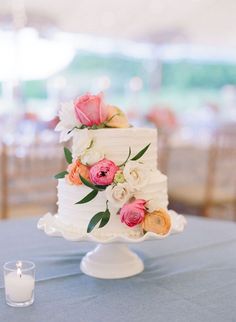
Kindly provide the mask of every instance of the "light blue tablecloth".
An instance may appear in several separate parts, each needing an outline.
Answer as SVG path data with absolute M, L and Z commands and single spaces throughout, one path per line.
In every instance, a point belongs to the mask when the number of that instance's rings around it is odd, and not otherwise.
M 34 261 L 37 266 L 36 302 L 30 307 L 17 309 L 9 307 L 5 304 L 2 275 L 0 281 L 0 322 L 145 322 L 170 321 L 193 322 L 220 321 L 224 322 L 236 321 L 236 224 L 199 218 L 189 217 L 187 229 L 183 234 L 170 237 L 161 241 L 151 241 L 131 246 L 143 258 L 145 265 L 145 271 L 141 274 L 131 278 L 119 280 L 100 280 L 83 275 L 80 271 L 79 266 L 82 256 L 89 250 L 95 246 L 91 243 L 76 243 L 65 241 L 60 238 L 51 238 L 36 229 L 36 219 L 14 220 L 0 223 L 0 265 L 9 260 L 26 259 Z

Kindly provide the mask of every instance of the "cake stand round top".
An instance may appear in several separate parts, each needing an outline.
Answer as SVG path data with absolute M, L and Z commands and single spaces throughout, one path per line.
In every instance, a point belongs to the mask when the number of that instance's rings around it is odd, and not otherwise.
M 62 237 L 69 241 L 90 241 L 103 244 L 110 243 L 124 242 L 129 243 L 137 243 L 142 242 L 148 240 L 152 240 L 163 239 L 171 235 L 176 234 L 183 232 L 185 226 L 187 222 L 183 215 L 178 215 L 174 210 L 168 210 L 171 218 L 171 228 L 168 234 L 164 235 L 159 235 L 152 232 L 148 232 L 141 236 L 139 234 L 131 236 L 118 234 L 109 234 L 104 235 L 99 233 L 91 233 L 87 234 L 81 233 L 81 231 L 73 225 L 66 224 L 62 222 L 60 218 L 57 214 L 53 215 L 50 213 L 45 214 L 38 222 L 38 229 L 43 230 L 48 236 Z

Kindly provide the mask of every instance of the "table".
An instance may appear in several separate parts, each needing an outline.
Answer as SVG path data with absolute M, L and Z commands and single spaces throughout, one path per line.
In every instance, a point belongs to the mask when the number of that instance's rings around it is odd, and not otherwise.
M 18 309 L 9 307 L 5 304 L 2 274 L 0 281 L 0 322 L 134 322 L 180 321 L 184 322 L 215 321 L 236 321 L 236 223 L 226 222 L 194 217 L 188 217 L 188 225 L 184 234 L 172 236 L 162 241 L 151 241 L 131 246 L 143 258 L 145 265 L 145 271 L 141 274 L 128 279 L 116 280 L 99 280 L 84 275 L 80 272 L 79 265 L 82 256 L 95 245 L 91 243 L 77 243 L 65 241 L 60 238 L 51 238 L 36 229 L 37 219 L 12 220 L 0 223 L 0 265 L 9 260 L 22 259 L 33 260 L 37 266 L 36 300 L 32 306 Z

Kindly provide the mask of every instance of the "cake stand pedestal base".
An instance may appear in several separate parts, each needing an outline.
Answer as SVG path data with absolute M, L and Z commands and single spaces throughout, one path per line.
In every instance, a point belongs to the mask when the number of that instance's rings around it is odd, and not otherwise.
M 90 276 L 98 278 L 107 279 L 115 279 L 124 278 L 139 274 L 143 271 L 144 267 L 142 260 L 124 244 L 120 243 L 112 243 L 108 244 L 100 244 L 93 250 L 85 255 L 82 260 L 80 267 L 82 272 Z

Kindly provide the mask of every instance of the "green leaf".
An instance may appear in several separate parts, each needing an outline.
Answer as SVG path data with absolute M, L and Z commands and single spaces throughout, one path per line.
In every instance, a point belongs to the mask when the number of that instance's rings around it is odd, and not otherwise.
M 131 154 L 131 149 L 129 146 L 129 150 L 128 155 L 125 161 L 120 165 L 117 166 L 120 167 L 121 167 L 125 165 L 129 159 L 129 158 Z
M 105 213 L 104 211 L 104 216 L 103 216 L 101 221 L 99 227 L 100 228 L 104 227 L 109 221 L 110 217 L 110 213 L 108 209 L 106 209 Z
M 104 216 L 104 212 L 100 212 L 96 214 L 95 214 L 90 221 L 87 228 L 87 233 L 89 233 L 93 230 L 100 220 L 102 220 L 103 216 Z
M 130 160 L 135 161 L 141 158 L 147 150 L 151 144 L 150 142 L 149 144 L 134 156 L 134 157 Z
M 96 197 L 98 193 L 98 190 L 92 190 L 89 194 L 84 197 L 84 198 L 74 204 L 81 204 L 86 203 L 90 201 Z
M 61 172 L 55 175 L 54 178 L 57 179 L 64 178 L 66 174 L 67 176 L 68 172 L 66 171 L 62 171 L 64 172 Z
M 68 148 L 64 147 L 64 153 L 67 163 L 70 164 L 72 163 L 72 154 L 70 150 Z
M 83 129 L 88 128 L 86 125 L 82 124 L 79 128 L 79 129 Z
M 107 186 L 103 186 L 97 185 L 92 184 L 91 182 L 85 179 L 85 178 L 80 175 L 79 174 L 80 179 L 84 185 L 85 185 L 90 188 L 94 190 L 100 191 L 105 190 Z
M 90 188 L 94 190 L 98 190 L 100 189 L 96 188 L 96 186 L 89 181 L 84 178 L 84 177 L 79 174 L 80 179 L 83 184 Z
M 100 185 L 95 185 L 96 188 L 100 191 L 102 191 L 106 189 L 107 188 L 107 184 L 106 186 Z

